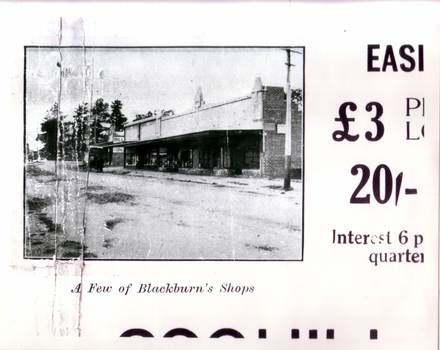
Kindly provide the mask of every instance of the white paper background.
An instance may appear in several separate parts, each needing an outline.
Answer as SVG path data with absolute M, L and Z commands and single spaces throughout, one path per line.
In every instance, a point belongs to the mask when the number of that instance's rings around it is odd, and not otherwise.
M 3 241 L 1 245 L 0 348 L 189 348 L 370 349 L 437 349 L 438 219 L 439 59 L 439 4 L 435 2 L 347 3 L 251 3 L 221 4 L 179 3 L 153 4 L 100 2 L 93 4 L 4 3 L 0 4 L 3 52 L 1 60 L 1 88 L 4 128 L 1 169 L 3 201 L 2 211 Z M 59 17 L 67 23 L 63 32 L 63 45 L 82 45 L 85 32 L 85 45 L 162 46 L 173 45 L 306 46 L 305 85 L 305 171 L 304 262 L 85 262 L 83 284 L 96 283 L 117 287 L 129 284 L 175 282 L 188 285 L 209 283 L 218 289 L 222 283 L 255 286 L 255 292 L 248 296 L 212 294 L 178 296 L 145 294 L 117 295 L 94 295 L 83 293 L 80 309 L 78 295 L 69 292 L 80 280 L 80 263 L 58 263 L 56 281 L 53 261 L 26 261 L 22 259 L 23 45 L 58 45 Z M 349 199 L 361 178 L 350 174 L 351 167 L 359 163 L 367 165 L 372 172 L 381 163 L 387 164 L 395 177 L 400 172 L 404 172 L 403 187 L 418 188 L 416 196 L 401 195 L 398 206 L 389 204 L 349 205 Z M 382 58 L 385 45 L 393 45 L 396 55 L 401 44 L 424 45 L 425 72 L 368 73 L 366 66 L 367 44 L 380 44 Z M 371 252 L 402 252 L 407 249 L 397 243 L 397 234 L 403 230 L 424 236 L 424 244 L 418 249 L 426 255 L 424 264 L 390 263 L 374 267 L 367 259 Z M 425 137 L 419 141 L 405 141 L 406 97 L 426 98 Z M 333 142 L 332 133 L 342 127 L 335 119 L 340 105 L 348 100 L 357 103 L 356 123 L 351 123 L 350 132 L 362 135 L 356 143 Z M 377 248 L 370 245 L 331 245 L 333 228 L 339 233 L 384 234 L 391 232 L 394 245 Z M 379 101 L 384 107 L 385 137 L 377 143 L 366 142 L 363 134 L 375 129 L 363 107 L 370 101 Z M 197 333 L 198 339 L 162 339 L 165 333 L 178 326 Z M 245 340 L 228 338 L 210 339 L 210 334 L 221 328 L 233 328 L 244 334 Z M 145 328 L 156 338 L 119 338 L 120 333 L 131 328 Z M 325 340 L 325 329 L 335 329 L 335 340 Z M 301 339 L 289 339 L 292 328 L 301 330 Z M 318 329 L 318 340 L 308 339 L 308 329 Z M 379 340 L 369 340 L 369 329 L 378 329 Z M 267 330 L 267 339 L 258 339 L 259 328 Z M 371 190 L 371 179 L 363 192 Z M 79 322 L 82 338 L 77 338 Z

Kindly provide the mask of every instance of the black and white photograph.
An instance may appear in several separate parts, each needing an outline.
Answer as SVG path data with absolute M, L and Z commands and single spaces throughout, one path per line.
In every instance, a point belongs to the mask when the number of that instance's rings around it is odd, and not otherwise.
M 24 50 L 24 236 L 24 259 L 143 260 L 202 260 L 299 261 L 303 259 L 304 89 L 305 48 L 301 46 L 278 47 L 72 47 L 27 46 Z
M 0 349 L 372 349 L 438 349 L 439 184 L 440 2 L 431 1 L 273 1 L 53 2 L 1 1 L 0 21 L 4 34 L 0 67 L 3 127 L 0 179 L 4 201 L 0 215 L 3 237 L 0 247 Z

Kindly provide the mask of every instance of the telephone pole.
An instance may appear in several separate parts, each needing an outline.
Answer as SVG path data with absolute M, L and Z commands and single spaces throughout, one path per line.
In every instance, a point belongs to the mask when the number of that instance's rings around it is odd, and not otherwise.
M 285 145 L 285 162 L 284 185 L 284 190 L 290 189 L 290 179 L 291 157 L 291 125 L 292 117 L 291 98 L 290 75 L 290 67 L 292 66 L 291 61 L 291 55 L 290 57 L 291 51 L 288 49 L 286 49 L 287 55 L 287 68 L 286 91 L 286 122 Z
M 97 114 L 95 114 L 94 127 L 94 143 L 96 146 L 97 142 L 97 130 L 96 132 L 97 124 Z

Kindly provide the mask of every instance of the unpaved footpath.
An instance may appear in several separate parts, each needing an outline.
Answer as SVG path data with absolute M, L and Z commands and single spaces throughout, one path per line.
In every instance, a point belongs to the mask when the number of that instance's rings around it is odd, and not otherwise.
M 54 162 L 34 164 L 28 164 L 26 168 L 25 197 L 24 258 L 51 258 L 55 256 L 59 259 L 82 258 L 95 257 L 87 252 L 87 248 L 84 244 L 84 216 L 86 201 L 85 187 L 87 174 L 77 171 L 68 170 L 66 164 L 60 162 L 56 173 Z
M 159 259 L 172 260 L 176 259 L 211 260 L 225 259 L 232 260 L 301 260 L 302 235 L 301 182 L 292 182 L 293 191 L 286 193 L 260 179 L 251 179 L 204 177 L 176 174 L 163 174 L 147 172 L 115 173 L 92 173 L 88 175 L 71 170 L 66 173 L 62 191 L 58 188 L 58 207 L 64 204 L 65 210 L 58 210 L 59 221 L 64 226 L 62 240 L 67 248 L 78 242 L 85 247 L 85 259 Z M 40 192 L 51 192 L 40 187 L 52 185 L 48 182 L 42 185 L 39 181 Z M 69 212 L 77 209 L 77 214 Z M 83 210 L 85 217 L 80 215 Z

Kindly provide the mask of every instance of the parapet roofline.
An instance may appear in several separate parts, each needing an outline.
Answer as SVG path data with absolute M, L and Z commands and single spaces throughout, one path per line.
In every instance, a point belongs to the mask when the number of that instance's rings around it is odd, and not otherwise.
M 166 116 L 154 116 L 130 122 L 124 123 L 124 127 L 132 126 L 150 121 L 153 121 L 161 117 L 163 120 L 170 119 L 190 114 L 196 113 L 200 111 L 206 110 L 219 107 L 236 102 L 247 99 L 251 98 L 253 94 L 261 91 L 265 91 L 268 86 L 262 86 L 261 90 L 256 91 L 252 91 L 252 93 L 247 95 L 232 99 L 223 102 L 210 104 L 206 104 L 200 107 L 201 108 L 191 109 L 177 114 Z

